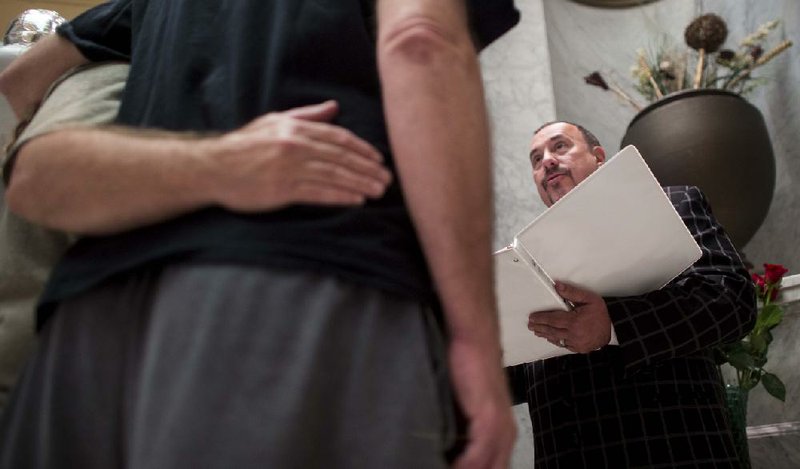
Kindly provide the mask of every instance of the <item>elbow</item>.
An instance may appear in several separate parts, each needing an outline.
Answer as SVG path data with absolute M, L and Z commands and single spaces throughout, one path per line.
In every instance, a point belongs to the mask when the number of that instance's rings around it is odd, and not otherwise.
M 742 279 L 743 285 L 736 296 L 730 295 L 728 305 L 732 320 L 738 326 L 734 328 L 730 328 L 727 334 L 723 338 L 723 343 L 727 343 L 742 339 L 750 333 L 756 325 L 758 313 L 758 308 L 755 289 L 749 279 Z
M 0 93 L 5 97 L 8 104 L 17 120 L 32 114 L 38 103 L 35 102 L 26 96 L 27 86 L 16 71 L 16 67 L 10 66 L 0 74 Z
M 12 74 L 6 69 L 0 73 L 0 92 L 5 98 L 18 120 L 19 118 L 19 112 L 14 103 L 14 90 L 15 80 Z
M 4 96 L 8 97 L 9 91 L 11 84 L 10 85 L 11 80 L 8 75 L 8 70 L 3 70 L 5 71 L 0 72 L 0 94 L 4 95 Z
M 758 311 L 758 306 L 755 288 L 748 278 L 747 281 L 747 286 L 750 288 L 743 293 L 744 300 L 743 301 L 742 314 L 746 316 L 746 320 L 744 323 L 744 332 L 743 336 L 753 330 L 757 321 Z
M 17 79 L 14 72 L 16 68 L 12 65 L 10 65 L 0 72 L 0 93 L 8 98 L 13 93 L 16 88 L 17 83 Z
M 378 43 L 378 50 L 379 60 L 382 64 L 397 63 L 401 65 L 434 66 L 445 61 L 466 61 L 470 55 L 474 56 L 474 50 L 468 36 L 431 18 L 420 15 L 410 17 L 397 21 L 381 31 Z
M 31 179 L 24 164 L 14 164 L 13 172 L 8 180 L 5 195 L 5 201 L 9 211 L 22 218 L 33 221 L 36 217 L 35 211 L 32 211 L 31 197 L 29 195 L 29 188 Z M 21 159 L 22 153 L 21 149 L 17 155 L 17 162 Z
M 10 212 L 26 221 L 52 229 L 62 229 L 53 225 L 51 218 L 53 210 L 50 205 L 51 201 L 46 195 L 50 192 L 46 189 L 49 185 L 42 177 L 41 170 L 38 164 L 35 152 L 29 148 L 33 142 L 28 142 L 18 149 L 12 168 L 5 168 L 10 172 L 8 176 L 5 195 L 5 202 Z
M 75 220 L 70 217 L 66 217 L 54 206 L 52 201 L 45 195 L 41 185 L 35 183 L 35 179 L 28 174 L 26 169 L 22 167 L 14 170 L 13 176 L 7 184 L 5 195 L 5 201 L 8 211 L 29 223 L 53 230 L 73 234 L 84 233 L 83 227 L 78 224 L 79 220 Z

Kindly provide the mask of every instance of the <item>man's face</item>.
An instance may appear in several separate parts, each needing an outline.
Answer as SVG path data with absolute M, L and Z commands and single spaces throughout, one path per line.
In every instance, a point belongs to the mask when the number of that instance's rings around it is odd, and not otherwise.
M 591 148 L 578 128 L 571 124 L 565 123 L 555 123 L 540 130 L 533 138 L 531 146 L 530 158 L 533 169 L 533 176 L 539 194 L 544 203 L 549 207 L 566 194 L 597 169 L 604 162 L 605 154 L 602 148 L 598 146 Z

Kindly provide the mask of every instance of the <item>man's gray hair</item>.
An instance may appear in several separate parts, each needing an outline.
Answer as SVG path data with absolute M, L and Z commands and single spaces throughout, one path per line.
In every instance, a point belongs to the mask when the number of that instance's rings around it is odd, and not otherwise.
M 569 121 L 559 120 L 548 122 L 542 125 L 533 132 L 534 137 L 537 134 L 543 129 L 551 125 L 559 123 L 563 123 L 575 126 L 582 134 L 587 145 L 591 148 L 598 146 L 602 146 L 598 138 L 592 133 L 587 129 L 579 124 L 574 123 Z

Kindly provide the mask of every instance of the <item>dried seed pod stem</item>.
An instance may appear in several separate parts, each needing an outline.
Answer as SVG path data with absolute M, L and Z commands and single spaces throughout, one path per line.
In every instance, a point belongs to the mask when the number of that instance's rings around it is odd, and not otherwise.
M 610 90 L 623 100 L 633 107 L 637 111 L 641 111 L 642 106 L 640 105 L 626 93 L 618 86 L 612 82 L 608 84 Z
M 693 83 L 693 89 L 698 89 L 702 80 L 703 70 L 704 68 L 705 50 L 701 48 L 699 51 L 699 55 Z
M 776 56 L 793 45 L 793 42 L 789 40 L 784 40 L 780 44 L 763 55 L 758 59 L 754 65 L 754 68 L 763 65 L 771 60 Z
M 676 90 L 682 90 L 684 87 L 685 76 L 688 65 L 687 63 L 688 59 L 688 55 L 687 53 L 680 62 L 678 69 Z
M 641 69 L 643 70 L 651 85 L 657 98 L 659 99 L 663 98 L 663 94 L 654 78 L 651 70 L 644 57 L 640 55 L 639 57 L 640 65 Z
M 779 54 L 793 45 L 792 41 L 786 39 L 777 46 L 761 56 L 761 57 L 740 74 L 723 87 L 726 89 L 732 89 L 744 79 L 748 78 L 753 70 L 758 67 L 767 63 Z

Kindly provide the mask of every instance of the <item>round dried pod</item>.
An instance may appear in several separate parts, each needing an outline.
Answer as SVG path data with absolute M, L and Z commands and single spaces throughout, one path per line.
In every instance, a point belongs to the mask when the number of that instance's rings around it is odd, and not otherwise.
M 684 37 L 687 44 L 692 48 L 696 50 L 704 49 L 708 53 L 716 52 L 722 45 L 727 37 L 728 31 L 725 21 L 717 15 L 709 13 L 695 18 L 687 27 L 684 33 Z

